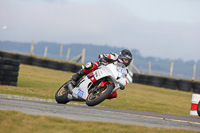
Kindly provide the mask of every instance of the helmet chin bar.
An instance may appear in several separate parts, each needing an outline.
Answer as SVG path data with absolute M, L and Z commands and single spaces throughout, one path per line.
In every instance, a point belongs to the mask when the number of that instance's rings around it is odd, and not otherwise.
M 127 67 L 130 63 L 132 61 L 129 59 L 123 58 L 122 60 L 124 65 Z
M 123 58 L 123 62 L 125 63 L 129 63 L 129 60 L 125 58 Z

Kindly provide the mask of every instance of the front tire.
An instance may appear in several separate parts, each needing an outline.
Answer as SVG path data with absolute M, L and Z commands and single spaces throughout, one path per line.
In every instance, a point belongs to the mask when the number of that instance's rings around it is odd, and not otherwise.
M 69 83 L 69 81 L 65 83 L 58 89 L 58 90 L 55 95 L 55 99 L 57 103 L 61 104 L 65 104 L 69 102 L 68 97 L 68 95 L 70 92 L 69 88 L 67 87 Z
M 105 85 L 105 86 L 97 90 L 99 91 L 96 92 L 90 91 L 88 96 L 86 100 L 86 104 L 89 106 L 94 106 L 102 102 L 112 93 L 113 89 L 113 85 L 109 83 L 108 83 L 106 84 Z M 96 85 L 95 87 L 97 87 Z

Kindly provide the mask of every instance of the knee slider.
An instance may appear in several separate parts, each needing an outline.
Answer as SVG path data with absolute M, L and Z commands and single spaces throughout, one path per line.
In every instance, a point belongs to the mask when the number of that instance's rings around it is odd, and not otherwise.
M 93 63 L 89 62 L 85 65 L 84 69 L 86 70 L 90 70 L 93 66 Z

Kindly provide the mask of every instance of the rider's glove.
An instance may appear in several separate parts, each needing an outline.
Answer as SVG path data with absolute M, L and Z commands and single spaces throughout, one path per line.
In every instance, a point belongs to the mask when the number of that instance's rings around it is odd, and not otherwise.
M 103 59 L 101 59 L 100 62 L 101 65 L 107 65 L 107 62 Z
M 100 59 L 105 57 L 104 56 L 103 54 L 99 54 L 98 58 Z
M 107 63 L 104 58 L 106 57 L 102 54 L 100 54 L 99 57 L 99 64 L 102 65 L 106 65 Z
M 120 89 L 123 90 L 125 89 L 125 86 L 120 83 L 119 82 Z

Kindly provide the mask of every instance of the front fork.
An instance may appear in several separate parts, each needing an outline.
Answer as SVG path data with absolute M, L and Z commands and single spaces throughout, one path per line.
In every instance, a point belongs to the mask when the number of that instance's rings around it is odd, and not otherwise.
M 73 93 L 73 90 L 74 88 L 71 82 L 66 86 L 68 87 L 70 92 Z
M 71 101 L 85 101 L 85 100 L 79 97 L 73 95 L 73 91 L 74 87 L 72 83 L 70 81 L 69 84 L 66 85 L 66 88 L 67 86 L 70 92 L 67 96 L 68 100 Z

